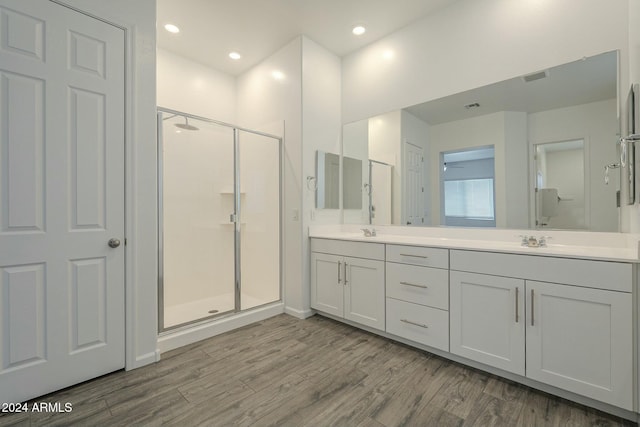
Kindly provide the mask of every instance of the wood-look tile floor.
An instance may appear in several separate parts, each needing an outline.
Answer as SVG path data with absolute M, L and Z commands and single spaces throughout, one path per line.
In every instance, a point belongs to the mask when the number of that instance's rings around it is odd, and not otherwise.
M 146 425 L 205 426 L 368 426 L 372 427 L 415 426 L 632 426 L 630 422 L 545 394 L 491 375 L 319 316 L 304 320 L 282 315 L 164 354 L 160 363 L 127 372 L 121 371 L 42 397 L 33 401 L 71 403 L 74 411 L 64 414 L 20 414 L 0 416 L 0 425 L 40 426 L 45 425 L 140 426 Z

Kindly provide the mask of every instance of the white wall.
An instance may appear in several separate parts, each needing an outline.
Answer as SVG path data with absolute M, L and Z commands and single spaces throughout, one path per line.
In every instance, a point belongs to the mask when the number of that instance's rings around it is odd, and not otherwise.
M 206 66 L 173 53 L 159 48 L 157 54 L 157 106 L 229 123 L 235 123 L 236 102 L 235 95 L 235 78 Z
M 621 49 L 621 84 L 628 88 L 628 51 L 629 2 L 638 0 L 565 0 L 560 2 L 549 0 L 461 0 L 435 14 L 420 20 L 343 58 L 343 124 L 510 78 L 596 54 L 617 49 Z M 393 51 L 391 58 L 383 53 Z
M 617 150 L 616 146 L 618 127 L 616 100 L 612 99 L 577 106 L 530 114 L 528 118 L 528 138 L 531 144 L 566 141 L 571 140 L 584 139 L 587 154 L 585 167 L 590 180 L 584 184 L 588 197 L 588 209 L 590 221 L 589 229 L 595 231 L 614 231 L 618 229 L 618 211 L 615 207 L 616 199 L 616 190 L 620 188 L 619 173 L 615 170 L 610 173 L 611 178 L 608 186 L 604 182 L 604 166 L 617 161 Z
M 284 135 L 283 183 L 284 193 L 283 267 L 283 279 L 286 308 L 289 313 L 303 316 L 308 309 L 308 290 L 302 286 L 303 280 L 303 255 L 309 257 L 303 251 L 302 225 L 300 218 L 302 207 L 302 109 L 302 51 L 303 39 L 299 36 L 259 64 L 237 78 L 237 120 L 240 125 L 248 128 L 261 130 L 271 133 Z M 273 71 L 280 71 L 282 79 L 274 78 Z
M 131 369 L 151 363 L 157 360 L 157 211 L 156 184 L 157 171 L 156 146 L 156 54 L 156 0 L 141 0 L 133 2 L 128 0 L 62 0 L 66 4 L 127 28 L 127 49 L 128 55 L 126 76 L 127 80 L 126 153 L 127 158 L 126 173 L 127 198 L 126 225 L 127 242 L 126 252 L 126 368 Z
M 527 114 L 522 112 L 504 112 L 505 118 L 504 124 L 505 146 L 505 174 L 508 180 L 505 184 L 506 211 L 507 228 L 525 229 L 530 227 L 529 210 L 529 182 L 527 130 Z
M 303 266 L 297 285 L 300 289 L 299 307 L 286 301 L 289 308 L 302 311 L 305 316 L 309 314 L 310 300 L 309 288 L 310 266 L 310 254 L 308 234 L 308 225 L 338 223 L 342 220 L 340 210 L 319 210 L 315 208 L 315 192 L 306 187 L 306 176 L 316 176 L 315 165 L 315 151 L 320 150 L 333 153 L 341 153 L 341 108 L 340 104 L 341 88 L 341 63 L 340 58 L 306 37 L 302 37 L 302 170 L 301 182 L 302 186 L 302 250 L 296 259 Z M 292 314 L 300 315 L 296 310 Z
M 640 1 L 634 0 L 629 0 L 628 29 L 629 33 L 628 37 L 629 49 L 629 71 L 630 77 L 626 82 L 623 78 L 621 91 L 624 96 L 621 100 L 626 101 L 626 95 L 631 83 L 640 83 L 640 25 L 638 25 L 638 16 L 640 16 Z M 633 206 L 624 206 L 621 210 L 621 230 L 635 233 L 640 232 L 640 199 L 638 190 L 640 187 L 640 174 L 636 174 L 636 197 L 637 203 Z M 636 166 L 640 158 L 640 153 L 637 153 Z M 623 122 L 623 129 L 626 129 L 626 122 Z M 623 112 L 622 116 L 624 119 L 627 115 Z

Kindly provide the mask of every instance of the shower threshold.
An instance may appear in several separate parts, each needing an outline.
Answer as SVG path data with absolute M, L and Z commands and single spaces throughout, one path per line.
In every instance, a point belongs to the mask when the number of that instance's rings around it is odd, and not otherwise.
M 228 293 L 213 297 L 171 306 L 165 306 L 164 311 L 164 327 L 169 328 L 207 318 L 233 312 L 234 308 L 234 293 Z M 270 302 L 259 299 L 243 293 L 242 298 L 242 310 L 266 304 Z

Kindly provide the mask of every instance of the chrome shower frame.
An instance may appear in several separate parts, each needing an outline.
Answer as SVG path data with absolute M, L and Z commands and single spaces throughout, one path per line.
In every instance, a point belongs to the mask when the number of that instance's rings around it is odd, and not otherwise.
M 282 301 L 283 295 L 283 273 L 284 269 L 283 258 L 284 202 L 283 163 L 284 155 L 283 138 L 279 136 L 238 126 L 224 122 L 183 112 L 162 107 L 157 107 L 157 153 L 158 175 L 157 179 L 158 213 L 158 329 L 159 334 L 167 332 L 190 327 L 196 324 L 206 323 L 212 320 L 235 315 L 243 311 L 241 307 L 241 228 L 240 217 L 241 211 L 240 174 L 240 158 L 239 154 L 240 132 L 245 132 L 273 139 L 278 142 L 279 210 L 279 223 L 280 229 L 278 247 L 279 245 L 279 299 L 248 309 L 253 310 Z M 163 194 L 163 121 L 178 116 L 233 129 L 234 193 L 234 211 L 231 215 L 234 223 L 234 310 L 218 313 L 191 321 L 168 327 L 164 327 L 164 238 L 163 227 L 164 223 L 163 210 L 164 203 Z M 164 118 L 164 113 L 171 116 Z

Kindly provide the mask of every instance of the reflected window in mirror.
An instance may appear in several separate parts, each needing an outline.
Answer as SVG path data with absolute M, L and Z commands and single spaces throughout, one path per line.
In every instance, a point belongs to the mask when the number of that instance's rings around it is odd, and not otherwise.
M 495 151 L 493 146 L 458 151 L 446 152 L 441 153 L 442 167 L 441 171 L 442 195 L 442 224 L 447 226 L 496 227 L 495 208 Z

